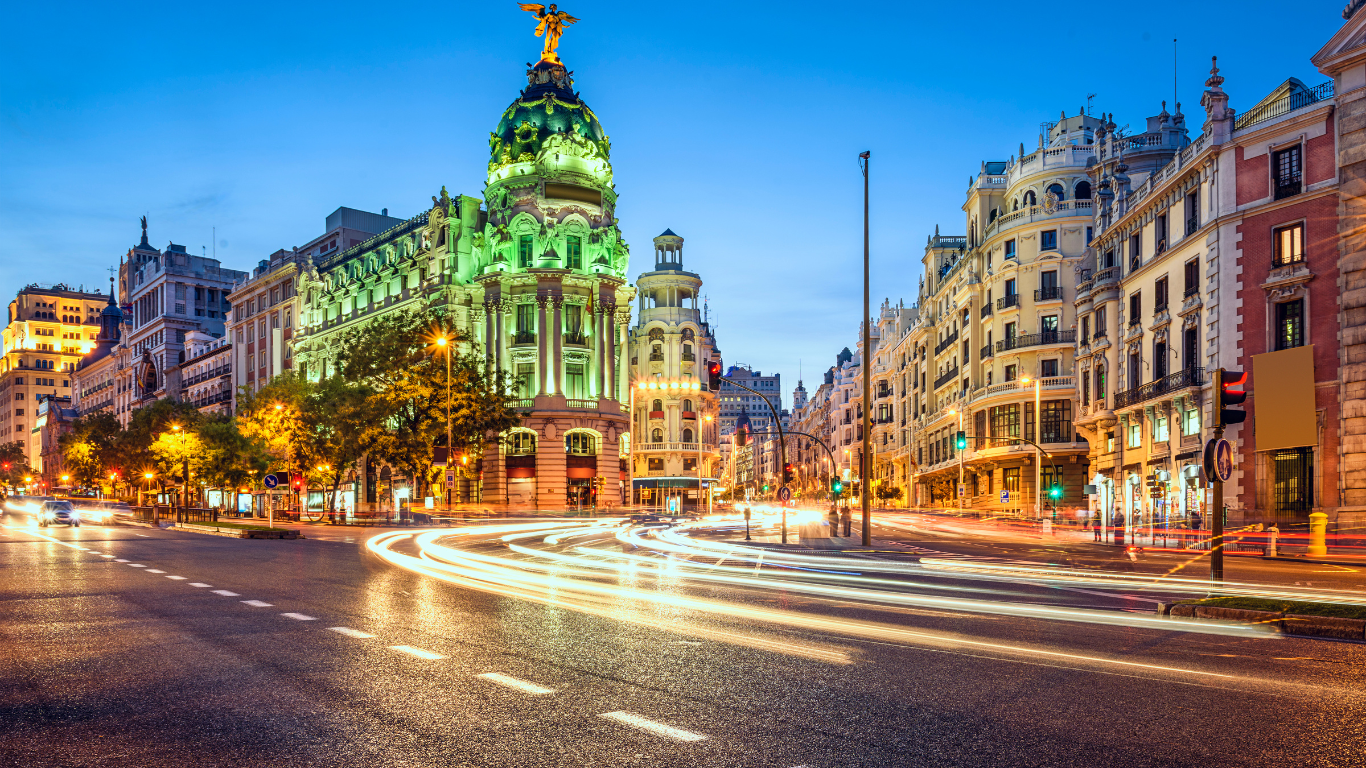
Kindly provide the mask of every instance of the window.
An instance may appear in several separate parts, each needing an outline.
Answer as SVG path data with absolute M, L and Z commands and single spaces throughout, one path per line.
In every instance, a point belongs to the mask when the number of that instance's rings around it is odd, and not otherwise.
M 1299 194 L 1302 190 L 1302 178 L 1301 147 L 1297 145 L 1273 153 L 1271 167 L 1273 175 L 1274 199 L 1278 200 Z
M 536 450 L 536 437 L 535 433 L 528 431 L 516 431 L 509 435 L 508 454 L 520 455 L 533 454 Z
M 1057 230 L 1047 230 L 1040 233 L 1040 246 L 1041 250 L 1057 250 Z
M 1185 410 L 1183 416 L 1183 425 L 1182 429 L 1184 435 L 1195 435 L 1199 433 L 1200 429 L 1200 412 L 1198 408 L 1191 407 Z
M 535 365 L 531 363 L 517 363 L 515 372 L 517 393 L 519 398 L 531 398 L 535 396 L 535 375 L 534 373 Z
M 1141 302 L 1141 293 L 1133 293 L 1129 299 L 1129 325 L 1132 326 L 1141 324 L 1142 305 Z
M 1183 296 L 1188 297 L 1198 294 L 1199 290 L 1199 261 L 1196 259 L 1186 263 L 1184 269 L 1184 289 Z
M 1012 468 L 1004 468 L 1002 471 L 1002 489 L 1009 492 L 1020 492 L 1020 468 L 1014 467 Z
M 1168 441 L 1170 436 L 1169 431 L 1168 417 L 1165 415 L 1157 415 L 1153 421 L 1153 433 L 1152 438 L 1154 443 L 1162 443 Z
M 1051 334 L 1055 336 L 1058 332 L 1059 324 L 1059 319 L 1057 315 L 1048 315 L 1040 318 L 1040 329 L 1043 334 Z
M 1026 207 L 1032 207 L 1037 205 L 1037 198 L 1033 190 L 1029 190 L 1024 194 L 1023 202 Z
M 1115 267 L 1116 263 L 1115 258 L 1115 250 L 1112 248 L 1106 250 L 1102 264 L 1102 269 L 1109 269 Z
M 1273 231 L 1273 238 L 1275 245 L 1275 264 L 1281 266 L 1304 261 L 1303 239 L 1304 231 L 1303 222 L 1292 225 L 1278 228 Z
M 1274 350 L 1283 350 L 1303 346 L 1303 313 L 1304 301 L 1302 298 L 1291 301 L 1275 304 L 1275 323 L 1276 321 Z
M 1128 439 L 1127 448 L 1140 448 L 1142 444 L 1141 425 L 1136 422 L 1131 422 L 1128 427 Z
M 591 433 L 576 431 L 567 433 L 565 436 L 566 453 L 576 455 L 597 455 L 595 435 Z
M 519 336 L 532 334 L 535 326 L 535 316 L 534 318 L 535 305 L 530 303 L 522 303 L 517 305 L 516 326 L 516 331 Z
M 1194 234 L 1199 228 L 1198 197 L 1198 190 L 1193 190 L 1185 196 L 1185 205 L 1186 227 L 1185 234 L 1188 236 Z
M 1008 259 L 1014 258 L 1016 253 L 1016 242 L 1013 238 L 1005 242 L 1005 258 Z
M 186 305 L 182 303 L 177 303 L 174 305 L 176 314 L 182 315 L 186 314 Z
M 694 443 L 694 433 L 692 429 L 684 429 L 682 433 L 682 442 L 687 443 Z
M 582 269 L 582 249 L 581 238 L 577 236 L 570 236 L 566 237 L 567 255 L 566 267 L 570 269 Z
M 1017 283 L 1016 279 L 1012 278 L 1005 281 L 1005 292 L 1007 297 L 1009 297 L 1017 295 Z
M 1106 453 L 1113 453 L 1116 447 L 1115 440 L 1115 436 L 1113 432 L 1108 432 L 1106 435 Z
M 1020 436 L 1020 413 L 1018 404 L 990 407 L 991 437 L 996 438 L 1014 438 Z
M 1079 339 L 1082 344 L 1086 344 L 1089 343 L 1090 316 L 1088 315 L 1082 317 L 1080 323 L 1080 335 Z
M 1199 350 L 1198 327 L 1190 327 L 1183 330 L 1183 351 L 1184 365 L 1186 369 L 1190 369 L 1198 367 L 1199 357 Z
M 663 407 L 662 400 L 658 399 L 654 399 L 652 403 L 652 407 L 651 409 L 652 413 L 656 413 L 663 414 Z
M 1154 301 L 1154 313 L 1165 311 L 1168 305 L 1168 278 L 1165 276 L 1160 278 L 1155 282 Z
M 1040 362 L 1040 372 L 1039 374 L 1041 378 L 1052 378 L 1058 376 L 1058 365 L 1059 361 L 1056 359 L 1047 359 Z
M 1160 253 L 1165 252 L 1168 242 L 1169 231 L 1168 230 L 1168 214 L 1164 212 L 1156 217 L 1154 224 L 1155 232 L 1155 253 Z
M 530 267 L 532 259 L 533 237 L 530 235 L 523 235 L 519 237 L 518 258 L 518 266 L 524 268 Z
M 1010 382 L 1016 380 L 1017 376 L 1017 365 L 1013 364 L 1005 366 L 1004 375 L 1004 382 Z
M 1088 200 L 1092 199 L 1092 193 L 1091 186 L 1088 181 L 1080 181 L 1075 188 L 1074 198 L 1077 200 Z
M 1090 376 L 1085 373 L 1081 376 L 1082 392 L 1082 405 L 1089 405 L 1090 401 Z
M 1141 236 L 1137 233 L 1130 236 L 1129 243 L 1130 271 L 1137 270 L 1141 264 L 1142 259 L 1141 246 Z
M 584 366 L 582 363 L 565 363 L 565 396 L 571 399 L 583 399 L 587 396 Z
M 1085 241 L 1086 245 L 1090 245 L 1093 239 L 1093 227 L 1087 226 L 1085 232 Z M 1088 197 L 1089 195 L 1089 186 L 1088 188 Z
M 1095 334 L 1094 338 L 1104 338 L 1107 334 L 1107 307 L 1100 307 L 1095 314 Z
M 1274 467 L 1273 504 L 1275 512 L 1309 512 L 1314 507 L 1313 490 L 1313 449 L 1309 447 L 1275 451 L 1271 457 Z
M 654 428 L 651 433 L 652 438 L 652 442 L 657 443 L 663 443 L 663 432 L 661 428 Z

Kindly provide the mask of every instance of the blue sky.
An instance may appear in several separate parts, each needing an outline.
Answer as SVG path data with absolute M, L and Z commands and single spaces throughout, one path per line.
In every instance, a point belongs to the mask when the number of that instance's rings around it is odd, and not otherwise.
M 612 140 L 620 220 L 633 251 L 632 278 L 651 264 L 651 239 L 668 227 L 684 236 L 686 266 L 702 275 L 725 361 L 783 373 L 786 402 L 801 363 L 812 390 L 841 347 L 854 345 L 861 300 L 861 150 L 872 150 L 872 294 L 874 303 L 914 297 L 925 240 L 937 223 L 945 234 L 963 233 L 963 190 L 983 159 L 1002 159 L 1037 142 L 1038 125 L 1087 103 L 1136 127 L 1176 90 L 1194 129 L 1204 120 L 1198 105 L 1211 54 L 1217 54 L 1235 110 L 1248 107 L 1288 77 L 1323 81 L 1307 60 L 1339 27 L 1342 0 L 1302 4 L 1258 2 L 1189 4 L 1178 12 L 1131 14 L 1132 6 L 1077 6 L 1053 13 L 1026 3 L 847 4 L 621 3 L 569 0 L 561 8 L 583 19 L 566 33 L 559 51 Z M 278 248 L 300 245 L 322 232 L 324 216 L 341 205 L 411 217 L 445 184 L 452 193 L 481 195 L 489 132 L 524 82 L 524 65 L 540 53 L 531 16 L 509 2 L 15 4 L 0 35 L 0 290 L 7 297 L 29 282 L 107 285 L 107 270 L 137 240 L 139 215 L 149 215 L 151 242 L 215 250 L 225 266 L 246 269 Z M 1171 38 L 1180 38 L 1175 87 Z

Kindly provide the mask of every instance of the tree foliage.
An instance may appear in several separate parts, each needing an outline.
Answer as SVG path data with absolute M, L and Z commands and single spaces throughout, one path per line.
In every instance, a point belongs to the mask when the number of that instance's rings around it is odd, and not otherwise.
M 102 485 L 109 481 L 109 473 L 116 473 L 122 479 L 120 441 L 123 430 L 122 426 L 114 415 L 106 411 L 102 411 L 77 418 L 72 424 L 71 431 L 59 436 L 59 447 L 62 452 L 65 466 L 77 484 L 87 486 Z
M 29 465 L 26 445 L 21 441 L 14 441 L 0 444 L 0 484 L 8 486 L 20 486 L 24 484 L 24 477 L 33 475 Z

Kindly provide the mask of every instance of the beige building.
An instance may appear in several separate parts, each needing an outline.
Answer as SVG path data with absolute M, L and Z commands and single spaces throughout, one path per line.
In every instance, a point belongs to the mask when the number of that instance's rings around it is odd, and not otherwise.
M 60 283 L 47 288 L 34 284 L 23 288 L 9 304 L 7 323 L 1 335 L 3 355 L 0 359 L 0 443 L 21 442 L 27 447 L 30 467 L 42 471 L 42 448 L 36 424 L 39 395 L 70 398 L 73 392 L 73 375 L 81 358 L 95 347 L 102 312 L 111 298 L 99 292 L 76 290 Z

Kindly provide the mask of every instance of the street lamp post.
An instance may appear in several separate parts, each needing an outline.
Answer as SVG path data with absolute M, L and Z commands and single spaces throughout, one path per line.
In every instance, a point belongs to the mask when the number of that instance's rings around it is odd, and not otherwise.
M 870 152 L 865 150 L 859 155 L 864 179 L 864 210 L 863 297 L 862 368 L 863 410 L 862 417 L 863 445 L 860 461 L 860 492 L 862 511 L 862 546 L 871 546 L 870 498 L 867 466 L 871 452 L 870 376 L 871 372 L 869 274 L 869 174 Z
M 1035 421 L 1035 463 L 1036 476 L 1035 480 L 1036 498 L 1036 518 L 1043 518 L 1041 475 L 1042 450 L 1038 444 L 1042 442 L 1041 425 L 1040 398 L 1040 390 L 1041 380 L 1036 376 L 1033 380 L 1035 399 L 1035 407 L 1034 411 Z M 1027 385 L 1032 382 L 1030 377 L 1023 377 L 1021 382 Z
M 960 448 L 956 445 L 957 437 L 955 434 L 955 450 L 958 455 L 958 485 L 956 489 L 957 505 L 961 516 L 963 508 L 964 472 L 964 458 L 965 448 Z M 950 415 L 956 414 L 958 418 L 958 432 L 963 433 L 963 414 L 961 409 L 951 409 Z
M 452 420 L 451 393 L 451 370 L 450 347 L 447 337 L 444 333 L 436 339 L 436 345 L 444 349 L 446 366 L 446 408 L 447 422 L 446 429 L 447 447 L 446 465 L 447 469 L 445 474 L 450 472 L 453 464 L 453 450 L 452 435 L 453 431 Z M 445 494 L 445 505 L 448 518 L 451 514 L 451 490 L 450 485 L 446 483 Z

